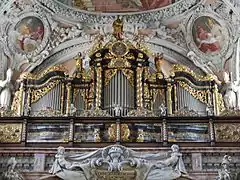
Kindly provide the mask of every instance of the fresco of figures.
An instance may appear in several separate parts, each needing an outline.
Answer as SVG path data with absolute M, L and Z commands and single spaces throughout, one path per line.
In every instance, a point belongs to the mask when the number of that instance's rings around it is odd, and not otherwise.
M 41 43 L 43 39 L 44 33 L 44 26 L 42 22 L 39 18 L 32 16 L 31 16 L 23 18 L 19 23 L 17 23 L 12 34 L 12 37 L 13 43 L 18 51 L 21 52 L 25 53 L 29 53 L 37 49 L 38 47 Z
M 223 28 L 216 20 L 211 17 L 207 16 L 201 16 L 194 21 L 192 29 L 193 41 L 194 39 L 195 44 L 201 52 L 208 54 L 219 53 L 222 49 L 223 46 L 226 41 L 223 34 Z

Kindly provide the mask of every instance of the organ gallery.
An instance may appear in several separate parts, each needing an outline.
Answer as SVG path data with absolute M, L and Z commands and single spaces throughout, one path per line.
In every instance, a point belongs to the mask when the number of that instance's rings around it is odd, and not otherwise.
M 72 180 L 109 179 L 138 180 L 205 179 L 234 180 L 239 178 L 239 109 L 240 105 L 239 62 L 238 15 L 239 5 L 235 2 L 221 2 L 185 0 L 157 3 L 150 1 L 123 2 L 113 1 L 101 5 L 94 1 L 69 1 L 59 0 L 53 1 L 37 0 L 21 1 L 1 3 L 1 36 L 0 107 L 0 179 L 67 179 Z

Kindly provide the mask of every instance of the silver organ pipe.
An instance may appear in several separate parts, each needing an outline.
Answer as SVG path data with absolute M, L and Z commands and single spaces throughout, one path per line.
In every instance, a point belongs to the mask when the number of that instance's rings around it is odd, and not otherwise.
M 76 109 L 76 116 L 80 115 L 83 111 L 85 106 L 84 103 L 84 99 L 82 95 L 80 89 L 76 95 L 75 99 L 74 100 L 74 105 Z
M 165 107 L 165 98 L 164 93 L 161 92 L 161 90 L 157 90 L 157 95 L 156 93 L 153 105 L 153 111 L 155 112 L 159 111 L 159 107 L 163 104 Z
M 54 110 L 59 111 L 61 110 L 61 90 L 62 86 L 61 83 L 59 84 L 48 92 L 48 93 L 39 99 L 38 101 L 31 104 L 31 115 L 33 115 L 37 113 L 42 110 L 45 110 L 46 108 L 50 108 Z
M 176 111 L 180 111 L 185 109 L 186 110 L 192 110 L 199 114 L 200 115 L 206 115 L 206 111 L 207 105 L 203 103 L 195 98 L 187 91 L 183 88 L 177 83 L 176 86 L 177 103 L 177 107 Z
M 104 87 L 104 104 L 103 102 L 104 107 L 103 108 L 108 111 L 109 114 L 114 116 L 115 115 L 115 111 L 114 108 L 118 106 L 119 107 L 121 108 L 121 116 L 123 116 L 127 114 L 128 112 L 134 108 L 134 89 L 129 82 L 125 76 L 121 71 L 118 71 L 110 81 L 108 85 Z

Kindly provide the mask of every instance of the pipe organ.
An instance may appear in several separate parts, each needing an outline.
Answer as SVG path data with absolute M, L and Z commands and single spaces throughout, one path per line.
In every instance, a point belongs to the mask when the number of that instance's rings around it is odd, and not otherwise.
M 122 38 L 118 31 L 118 35 L 106 42 L 100 36 L 97 42 L 90 51 L 90 67 L 87 71 L 83 67 L 83 62 L 81 54 L 75 56 L 76 64 L 76 73 L 70 76 L 64 67 L 60 65 L 50 68 L 44 72 L 39 74 L 24 73 L 20 78 L 22 87 L 17 93 L 19 97 L 15 97 L 12 109 L 16 111 L 20 115 L 39 115 L 38 112 L 49 110 L 54 111 L 57 115 L 91 116 L 95 115 L 122 116 L 127 116 L 141 113 L 146 115 L 146 112 L 151 112 L 156 116 L 172 116 L 181 114 L 183 112 L 194 112 L 196 116 L 217 115 L 223 109 L 223 105 L 222 101 L 219 97 L 216 83 L 211 75 L 203 76 L 199 76 L 186 67 L 179 65 L 174 65 L 170 77 L 165 78 L 161 68 L 162 61 L 164 60 L 162 54 L 157 54 L 154 61 L 155 65 L 155 72 L 150 72 L 148 51 L 138 42 L 134 44 L 126 39 Z
M 216 85 L 211 76 L 200 77 L 196 75 L 186 67 L 179 65 L 174 65 L 172 76 L 166 79 L 157 72 L 150 74 L 149 71 L 143 70 L 148 68 L 148 56 L 142 52 L 136 49 L 130 49 L 130 55 L 127 54 L 127 57 L 119 59 L 110 54 L 109 50 L 99 51 L 92 55 L 90 72 L 87 78 L 86 72 L 78 72 L 81 74 L 70 77 L 67 73 L 65 68 L 61 66 L 52 67 L 42 74 L 23 74 L 21 77 L 21 82 L 24 83 L 23 90 L 22 100 L 15 98 L 12 108 L 17 112 L 16 103 L 18 108 L 22 107 L 20 114 L 34 116 L 39 115 L 39 112 L 50 111 L 50 110 L 59 115 L 71 115 L 80 116 L 86 111 L 97 109 L 104 111 L 111 116 L 126 116 L 133 111 L 142 110 L 152 111 L 157 116 L 171 116 L 178 115 L 180 111 L 188 112 L 194 112 L 198 116 L 204 116 L 216 113 L 216 109 L 222 107 L 215 107 L 221 104 L 215 102 L 214 94 Z M 100 61 L 99 57 L 103 57 Z M 141 53 L 141 60 L 139 57 Z
M 33 115 L 37 113 L 38 111 L 46 108 L 50 108 L 56 110 L 56 111 L 60 111 L 61 109 L 61 96 L 62 88 L 61 84 L 57 84 L 56 87 L 52 88 L 47 94 L 42 96 L 38 101 L 34 102 L 32 102 L 30 106 L 31 110 L 31 115 Z

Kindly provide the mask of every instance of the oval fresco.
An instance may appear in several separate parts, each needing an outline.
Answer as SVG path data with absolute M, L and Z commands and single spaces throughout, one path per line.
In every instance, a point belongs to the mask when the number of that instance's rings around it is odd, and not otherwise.
M 222 49 L 225 43 L 226 43 L 226 39 L 224 33 L 224 29 L 216 20 L 211 17 L 207 16 L 202 16 L 198 18 L 193 22 L 192 30 L 192 34 L 193 40 L 198 49 L 202 52 L 206 54 L 215 54 L 219 53 Z
M 25 53 L 29 53 L 37 49 L 41 43 L 43 39 L 44 33 L 44 26 L 42 22 L 39 18 L 32 16 L 28 16 L 30 17 L 23 18 L 19 23 L 18 22 L 14 28 L 13 37 L 14 44 L 18 51 L 24 52 Z

